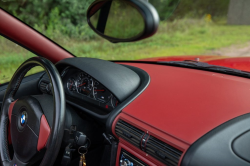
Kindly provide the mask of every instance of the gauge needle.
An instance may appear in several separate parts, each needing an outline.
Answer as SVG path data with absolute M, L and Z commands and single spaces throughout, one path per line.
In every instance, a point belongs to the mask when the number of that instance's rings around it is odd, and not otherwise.
M 97 89 L 94 91 L 106 91 L 104 90 L 97 90 Z
M 79 87 L 85 85 L 87 83 L 84 83 L 78 86 Z

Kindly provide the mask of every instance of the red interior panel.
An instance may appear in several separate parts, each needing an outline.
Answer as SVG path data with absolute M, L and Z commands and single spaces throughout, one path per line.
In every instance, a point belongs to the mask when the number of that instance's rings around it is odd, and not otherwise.
M 205 134 L 216 127 L 229 120 L 244 114 L 249 113 L 250 104 L 249 100 L 250 96 L 250 80 L 245 78 L 211 72 L 192 69 L 151 64 L 127 63 L 125 64 L 133 66 L 143 69 L 150 75 L 151 79 L 150 85 L 148 87 L 141 95 L 125 108 L 123 110 L 121 116 L 132 122 L 132 124 L 142 128 L 149 127 L 144 129 L 150 131 L 152 135 L 160 137 L 164 140 L 168 140 L 180 147 L 186 149 L 187 145 L 190 145 Z
M 38 142 L 37 146 L 37 150 L 39 151 L 46 146 L 47 141 L 49 137 L 50 132 L 50 128 L 45 116 L 43 115 L 42 115 L 40 123 L 40 128 Z
M 11 131 L 10 133 L 11 119 L 12 111 L 15 104 L 17 100 L 13 102 L 12 102 L 9 107 L 8 112 L 9 121 L 8 128 L 8 143 L 11 144 L 12 144 L 11 137 L 11 133 L 10 135 Z
M 9 123 L 10 121 L 9 126 L 11 122 L 11 117 L 13 108 L 17 100 L 13 101 L 15 102 L 10 103 L 9 109 L 8 111 Z

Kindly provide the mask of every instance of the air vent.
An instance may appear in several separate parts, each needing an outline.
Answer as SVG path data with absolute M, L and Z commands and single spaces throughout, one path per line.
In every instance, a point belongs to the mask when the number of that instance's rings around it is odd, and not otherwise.
M 167 144 L 152 136 L 150 136 L 146 144 L 146 153 L 147 153 L 155 158 L 168 166 L 177 166 L 180 158 L 183 152 Z
M 51 94 L 51 84 L 49 82 L 41 81 L 39 86 L 40 90 L 42 93 Z
M 116 125 L 115 130 L 116 134 L 120 137 L 136 146 L 136 147 L 140 148 L 140 146 L 141 140 L 143 136 L 145 133 L 141 130 L 127 123 L 122 120 L 119 120 Z

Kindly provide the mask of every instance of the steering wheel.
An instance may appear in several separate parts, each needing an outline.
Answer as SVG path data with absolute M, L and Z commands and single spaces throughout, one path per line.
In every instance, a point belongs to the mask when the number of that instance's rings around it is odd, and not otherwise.
M 42 159 L 41 166 L 53 165 L 60 149 L 63 137 L 65 117 L 65 95 L 60 75 L 53 63 L 46 59 L 41 57 L 33 57 L 24 62 L 16 71 L 11 80 L 6 91 L 2 106 L 0 121 L 0 153 L 2 164 L 4 166 L 22 166 L 31 165 Z M 17 100 L 13 99 L 26 73 L 35 66 L 40 66 L 44 68 L 50 79 L 52 86 L 53 97 L 46 97 L 46 95 L 27 96 L 21 97 Z M 13 146 L 14 154 L 12 160 L 9 154 L 8 141 L 8 132 L 11 132 L 11 141 Z

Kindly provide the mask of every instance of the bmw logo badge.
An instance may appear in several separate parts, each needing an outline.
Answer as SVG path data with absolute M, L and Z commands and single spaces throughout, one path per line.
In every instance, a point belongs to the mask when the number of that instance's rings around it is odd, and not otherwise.
M 23 111 L 21 116 L 20 123 L 21 121 L 21 126 L 24 126 L 26 124 L 27 118 L 27 112 L 25 111 Z

